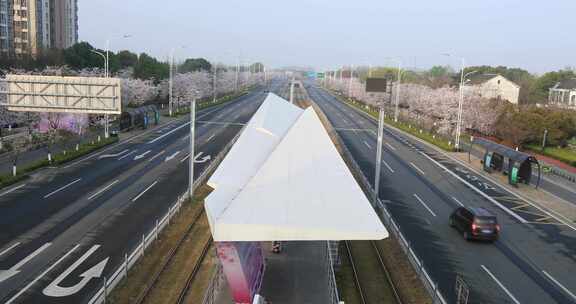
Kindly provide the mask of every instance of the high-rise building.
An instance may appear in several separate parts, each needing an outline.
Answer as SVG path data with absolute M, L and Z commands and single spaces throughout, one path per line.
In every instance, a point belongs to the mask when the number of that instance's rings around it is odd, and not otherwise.
M 0 0 L 0 56 L 5 56 L 11 51 L 13 38 L 12 37 L 13 33 L 12 24 L 13 11 L 12 6 L 12 0 Z
M 46 1 L 50 1 L 50 16 L 51 20 L 50 25 L 50 43 L 51 47 L 63 49 L 70 47 L 78 42 L 78 0 L 44 0 Z
M 78 42 L 78 21 L 77 17 L 78 9 L 77 0 L 0 0 L 0 53 L 5 53 L 18 56 L 27 55 L 35 56 L 39 54 L 42 49 L 57 48 L 67 48 Z

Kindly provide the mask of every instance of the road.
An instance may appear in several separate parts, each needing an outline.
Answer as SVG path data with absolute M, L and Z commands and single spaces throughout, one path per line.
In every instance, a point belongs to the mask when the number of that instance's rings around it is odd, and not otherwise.
M 576 230 L 569 225 L 527 204 L 497 185 L 479 176 L 424 144 L 386 126 L 384 134 L 380 198 L 392 215 L 406 237 L 449 303 L 455 303 L 454 285 L 457 274 L 461 274 L 471 289 L 469 303 L 576 303 Z M 371 119 L 341 102 L 324 90 L 308 84 L 307 88 L 310 96 L 325 113 L 350 151 L 366 177 L 373 183 L 375 162 L 377 123 Z M 501 239 L 493 244 L 467 241 L 448 225 L 449 214 L 460 205 L 484 207 L 496 213 L 502 226 Z
M 123 263 L 125 254 L 130 252 L 138 245 L 142 238 L 186 189 L 188 184 L 189 118 L 183 118 L 166 126 L 159 127 L 61 168 L 41 171 L 23 184 L 16 185 L 0 194 L 0 303 L 86 303 L 102 284 L 104 277 L 109 277 L 116 268 Z M 264 90 L 260 89 L 224 105 L 206 109 L 197 113 L 195 176 L 199 175 L 251 117 L 265 97 Z M 280 90 L 282 82 L 272 82 L 271 91 Z

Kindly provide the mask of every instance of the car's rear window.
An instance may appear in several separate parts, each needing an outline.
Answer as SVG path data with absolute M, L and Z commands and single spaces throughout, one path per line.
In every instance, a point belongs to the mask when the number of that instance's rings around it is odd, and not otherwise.
M 475 223 L 480 224 L 496 224 L 496 219 L 492 217 L 476 217 L 475 219 Z

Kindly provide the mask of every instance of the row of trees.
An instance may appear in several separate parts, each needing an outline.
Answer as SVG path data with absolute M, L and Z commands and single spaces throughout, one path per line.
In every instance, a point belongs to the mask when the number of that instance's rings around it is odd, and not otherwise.
M 521 104 L 547 104 L 549 89 L 555 85 L 559 81 L 572 78 L 576 78 L 576 70 L 572 68 L 567 68 L 557 71 L 548 72 L 541 75 L 534 75 L 523 69 L 517 68 L 510 68 L 503 66 L 491 67 L 493 66 L 472 66 L 465 69 L 465 73 L 474 71 L 479 74 L 499 74 L 516 83 L 521 87 L 519 100 Z M 458 86 L 460 81 L 460 71 L 454 71 L 450 66 L 435 66 L 426 71 L 422 71 L 402 70 L 401 77 L 403 83 L 410 83 L 423 85 L 434 88 L 438 88 L 446 86 Z M 383 77 L 396 81 L 398 77 L 398 69 L 391 67 L 376 67 L 369 70 L 373 77 Z M 368 75 L 368 67 L 361 67 L 354 70 L 354 76 L 364 80 Z M 345 69 L 332 72 L 336 78 L 347 78 L 350 73 L 349 69 Z
M 544 131 L 548 130 L 548 145 L 563 146 L 576 135 L 576 111 L 570 111 L 549 107 L 539 107 L 532 105 L 516 106 L 504 101 L 482 99 L 478 94 L 465 94 L 463 120 L 463 129 L 475 133 L 498 138 L 516 146 L 541 143 Z M 400 86 L 400 106 L 402 118 L 428 131 L 452 138 L 455 133 L 459 96 L 458 87 L 446 85 L 441 87 L 434 87 L 416 83 L 405 83 Z M 389 115 L 398 89 L 397 82 L 393 85 L 391 93 L 365 93 L 365 81 L 360 78 L 334 78 L 328 77 L 325 82 L 331 89 L 339 91 L 349 97 L 363 102 L 374 107 L 381 102 L 388 105 Z

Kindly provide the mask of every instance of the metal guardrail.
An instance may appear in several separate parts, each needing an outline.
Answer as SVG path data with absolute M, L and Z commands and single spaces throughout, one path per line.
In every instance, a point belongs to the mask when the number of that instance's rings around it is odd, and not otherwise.
M 400 229 L 383 203 L 378 199 L 379 205 L 374 207 L 389 232 L 397 238 L 400 244 L 402 249 L 416 272 L 419 278 L 423 283 L 427 291 L 435 304 L 446 304 L 444 297 L 438 288 L 438 284 L 434 281 L 428 273 L 423 262 L 416 254 L 410 244 L 404 236 Z M 361 185 L 365 192 L 369 195 L 374 191 L 373 187 L 366 177 L 349 150 L 344 144 L 341 138 L 329 121 L 326 116 L 315 102 L 311 100 L 313 106 L 318 114 L 323 120 L 327 122 L 329 133 L 334 134 L 331 137 L 335 139 L 342 150 L 345 158 L 352 167 L 352 171 L 357 173 L 356 175 L 360 180 Z
M 216 303 L 217 297 L 222 287 L 224 282 L 224 278 L 222 265 L 219 262 L 216 269 L 211 278 L 208 286 L 204 295 L 202 304 L 212 304 Z
M 91 304 L 98 304 L 105 303 L 108 295 L 124 278 L 128 278 L 128 271 L 137 263 L 139 259 L 145 255 L 146 249 L 150 247 L 158 237 L 162 230 L 168 226 L 173 216 L 178 213 L 183 203 L 188 200 L 189 192 L 187 189 L 174 203 L 160 220 L 156 220 L 156 224 L 147 234 L 143 234 L 140 244 L 134 248 L 130 254 L 125 254 L 124 262 L 115 270 L 110 278 L 104 277 L 102 281 L 102 286 L 92 297 L 88 303 Z M 212 162 L 194 182 L 193 188 L 196 189 L 205 182 L 225 156 L 243 131 L 243 127 L 239 132 L 224 148 Z
M 330 241 L 326 241 L 326 253 L 328 258 L 326 266 L 328 270 L 329 280 L 328 282 L 329 286 L 329 292 L 330 304 L 339 304 L 340 302 L 337 284 L 335 276 L 335 269 L 339 264 L 339 260 L 336 256 L 335 258 L 333 252 L 337 252 L 338 248 L 338 242 Z

